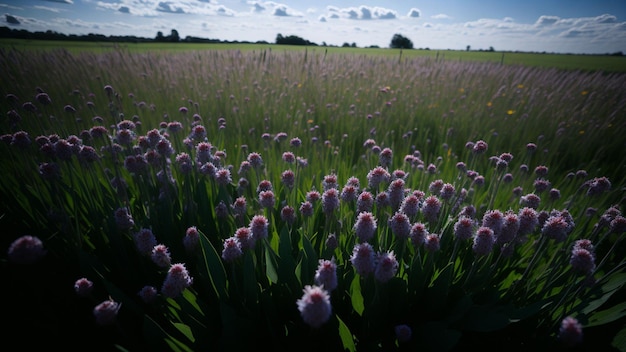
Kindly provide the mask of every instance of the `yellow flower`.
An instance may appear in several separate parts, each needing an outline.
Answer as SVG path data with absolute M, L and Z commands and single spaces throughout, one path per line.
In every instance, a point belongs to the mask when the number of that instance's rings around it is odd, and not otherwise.
M 508 110 L 507 113 L 508 115 L 512 115 L 516 112 L 513 110 Z
M 465 92 L 464 88 L 460 88 L 459 91 L 459 93 L 464 93 Z
M 492 107 L 492 105 L 493 105 L 491 101 L 490 100 L 487 104 L 487 107 Z
M 579 133 L 579 135 L 582 135 L 586 132 L 584 130 L 580 130 Z
M 309 124 L 313 123 L 313 119 L 308 119 L 307 122 Z
M 518 84 L 517 87 L 519 89 L 523 89 L 524 87 L 524 85 L 522 84 Z
M 583 96 L 588 94 L 589 92 L 587 90 L 583 90 L 581 93 L 582 96 L 583 94 Z

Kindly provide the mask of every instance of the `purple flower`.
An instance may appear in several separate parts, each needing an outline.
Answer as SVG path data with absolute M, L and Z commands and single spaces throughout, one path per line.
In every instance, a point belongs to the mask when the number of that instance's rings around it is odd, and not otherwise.
M 424 244 L 429 233 L 424 224 L 422 223 L 417 222 L 412 225 L 411 230 L 409 235 L 410 239 L 411 242 L 414 247 L 417 248 L 423 244 Z
M 365 242 L 364 243 L 356 244 L 353 249 L 352 256 L 351 254 L 350 260 L 355 269 L 358 274 L 364 277 L 373 272 L 375 268 L 375 253 L 372 246 L 369 243 Z
M 570 259 L 570 263 L 575 271 L 582 274 L 588 275 L 592 273 L 595 269 L 595 258 L 594 254 L 590 251 L 586 249 L 578 247 L 575 247 L 571 253 Z
M 374 202 L 374 198 L 372 194 L 368 191 L 364 191 L 359 194 L 359 195 L 357 199 L 357 213 L 364 212 L 369 212 L 372 210 Z
M 394 327 L 394 331 L 398 342 L 406 342 L 410 341 L 412 333 L 412 332 L 411 328 L 407 325 L 406 324 L 402 324 Z
M 259 194 L 259 202 L 262 207 L 267 208 L 273 208 L 273 207 L 275 203 L 275 198 L 274 193 L 270 190 L 266 190 L 268 191 L 261 191 Z
M 268 234 L 268 228 L 269 224 L 268 220 L 265 216 L 261 215 L 256 215 L 251 219 L 249 227 L 255 240 L 259 240 L 262 239 L 267 238 Z
M 333 174 L 325 175 L 322 181 L 322 186 L 324 191 L 331 189 L 331 188 L 338 189 L 338 184 L 337 175 Z
M 411 218 L 415 217 L 418 213 L 421 205 L 420 199 L 416 194 L 411 194 L 404 198 L 400 206 L 400 211 L 404 213 Z
M 281 220 L 289 224 L 293 224 L 293 223 L 296 219 L 295 213 L 295 209 L 289 205 L 285 205 L 281 210 Z
M 379 155 L 379 162 L 380 166 L 385 167 L 390 167 L 391 165 L 393 154 L 392 150 L 389 148 L 385 148 L 383 149 L 382 149 Z
M 555 242 L 563 242 L 567 237 L 571 229 L 569 224 L 563 216 L 557 215 L 559 216 L 551 216 L 547 218 L 542 227 L 542 234 L 546 236 L 551 239 L 555 239 Z
M 330 251 L 334 251 L 337 247 L 338 245 L 338 241 L 336 236 L 334 233 L 330 233 L 327 237 L 326 241 L 325 242 L 326 248 L 330 250 Z
M 165 268 L 171 265 L 171 255 L 167 246 L 161 244 L 157 244 L 159 245 L 154 246 L 151 252 L 151 259 L 158 267 Z
M 241 227 L 236 230 L 235 229 L 235 233 L 234 237 L 238 239 L 240 246 L 241 244 L 241 249 L 249 249 L 254 248 L 254 246 L 256 242 L 256 240 L 252 234 L 252 229 L 251 231 L 249 227 Z
M 504 214 L 500 211 L 496 209 L 497 210 L 490 210 L 485 213 L 482 220 L 482 227 L 488 227 L 493 230 L 494 236 L 499 236 L 501 230 L 503 225 Z
M 389 185 L 387 192 L 392 209 L 395 210 L 399 209 L 399 207 L 404 198 L 405 188 L 405 181 L 402 179 L 394 179 Z
M 540 197 L 533 193 L 530 193 L 526 195 L 521 197 L 519 202 L 522 206 L 531 208 L 536 209 L 538 208 L 541 200 Z
M 157 241 L 155 236 L 151 230 L 147 228 L 142 228 L 137 232 L 133 234 L 133 239 L 136 247 L 139 253 L 146 255 L 150 254 L 155 246 L 157 245 Z
M 426 220 L 427 221 L 432 224 L 436 223 L 438 218 L 439 212 L 441 208 L 441 202 L 436 196 L 432 195 L 427 197 L 424 201 L 424 206 L 423 204 L 422 212 Z
M 192 253 L 198 248 L 200 239 L 199 234 L 199 232 L 195 226 L 190 226 L 192 227 L 188 227 L 185 233 L 185 237 L 183 239 L 183 244 L 187 252 Z
M 243 255 L 242 246 L 240 242 L 237 237 L 229 237 L 224 240 L 223 244 L 223 248 L 221 256 L 226 262 L 232 262 L 239 258 Z
M 581 343 L 583 338 L 583 328 L 581 324 L 574 318 L 569 316 L 563 319 L 560 327 L 558 336 L 559 340 L 568 346 L 572 347 Z
M 43 242 L 38 237 L 27 235 L 15 239 L 10 245 L 8 249 L 8 259 L 13 262 L 19 264 L 31 264 L 35 263 L 45 256 L 47 252 L 43 246 Z
M 520 222 L 517 214 L 511 212 L 507 212 L 504 216 L 500 233 L 496 236 L 496 242 L 500 245 L 511 242 L 515 237 L 518 233 L 520 226 Z
M 99 160 L 99 156 L 95 150 L 92 146 L 80 146 L 80 148 L 78 152 L 78 160 L 83 163 L 91 163 L 96 161 Z
M 458 240 L 463 241 L 470 239 L 472 237 L 474 229 L 474 221 L 470 217 L 464 216 L 460 216 L 454 226 L 454 235 Z
M 424 242 L 424 247 L 427 251 L 431 252 L 435 252 L 439 250 L 440 248 L 440 236 L 434 233 L 430 233 L 426 235 Z
M 296 303 L 302 317 L 305 323 L 314 328 L 318 328 L 326 322 L 328 321 L 331 315 L 332 311 L 329 294 L 324 288 L 317 286 L 306 285 L 303 290 L 304 294 Z
M 314 211 L 312 203 L 309 201 L 304 201 L 306 202 L 302 202 L 300 207 L 299 210 L 302 215 L 306 217 L 310 217 L 313 215 Z
M 381 183 L 385 183 L 389 181 L 391 176 L 387 170 L 380 166 L 378 166 L 373 169 L 369 171 L 367 175 L 368 187 L 371 191 L 372 190 L 376 191 Z
M 218 185 L 225 186 L 229 185 L 232 181 L 232 179 L 230 171 L 228 168 L 220 168 L 216 170 L 215 175 L 215 179 L 218 184 Z
M 519 224 L 519 228 L 518 233 L 520 236 L 524 236 L 533 232 L 539 223 L 538 215 L 537 211 L 533 208 L 529 207 L 525 207 L 520 209 L 518 214 Z
M 475 142 L 472 147 L 472 152 L 475 154 L 483 154 L 488 149 L 488 145 L 485 141 L 481 140 Z
M 329 214 L 338 209 L 339 205 L 339 191 L 335 188 L 330 188 L 323 192 L 322 197 L 322 209 L 324 213 Z
M 102 302 L 94 307 L 93 312 L 97 325 L 109 325 L 115 322 L 118 312 L 121 307 L 121 304 L 114 301 L 111 299 Z
M 354 225 L 354 230 L 357 237 L 359 238 L 360 242 L 366 242 L 370 240 L 374 235 L 377 228 L 377 220 L 371 212 L 362 212 L 357 215 L 357 220 Z
M 384 283 L 388 281 L 395 276 L 398 270 L 399 265 L 397 260 L 393 251 L 386 252 L 378 253 L 376 260 L 376 265 L 374 271 L 374 276 L 377 281 Z
M 77 295 L 84 297 L 88 296 L 93 290 L 93 286 L 94 286 L 93 282 L 89 280 L 86 278 L 81 278 L 77 280 L 76 280 L 74 284 L 74 289 Z
M 495 242 L 494 231 L 488 227 L 480 226 L 476 232 L 473 243 L 472 248 L 476 255 L 481 256 L 488 255 L 492 250 L 493 246 Z
M 314 277 L 315 284 L 322 287 L 329 292 L 333 291 L 338 285 L 337 273 L 336 271 L 337 267 L 334 259 L 328 260 L 320 259 L 319 264 Z
M 293 171 L 291 170 L 285 170 L 281 175 L 281 182 L 289 189 L 293 189 L 295 182 L 295 175 Z
M 157 295 L 158 293 L 156 288 L 152 286 L 144 286 L 138 293 L 139 297 L 141 298 L 144 303 L 148 303 L 148 304 L 152 303 L 156 301 Z
M 352 202 L 357 200 L 358 188 L 353 185 L 347 184 L 343 187 L 343 188 L 341 192 L 340 197 L 342 201 L 347 203 Z
M 193 278 L 189 274 L 183 263 L 177 263 L 172 265 L 169 269 L 161 289 L 161 293 L 166 297 L 171 298 L 175 298 L 179 296 L 185 289 L 191 286 L 193 282 Z
M 389 220 L 389 227 L 391 228 L 392 232 L 399 240 L 403 240 L 408 238 L 410 234 L 411 228 L 410 220 L 407 215 L 401 212 L 396 212 Z

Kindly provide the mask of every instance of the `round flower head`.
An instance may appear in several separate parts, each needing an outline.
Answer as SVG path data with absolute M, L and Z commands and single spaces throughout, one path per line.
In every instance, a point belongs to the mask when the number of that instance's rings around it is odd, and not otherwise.
M 402 202 L 404 198 L 405 189 L 404 187 L 406 182 L 402 179 L 395 179 L 390 183 L 387 191 L 390 203 L 393 210 L 397 210 Z
M 390 167 L 392 162 L 393 154 L 392 150 L 389 148 L 385 148 L 383 149 L 382 149 L 379 155 L 379 160 L 380 166 L 385 167 Z
M 397 260 L 393 251 L 378 253 L 376 260 L 376 264 L 374 272 L 374 276 L 377 281 L 384 283 L 388 281 L 396 275 L 399 265 Z
M 306 285 L 303 290 L 304 294 L 296 303 L 302 317 L 305 323 L 314 328 L 318 328 L 328 321 L 332 312 L 332 307 L 330 301 L 330 297 L 328 293 L 324 288 L 317 286 Z
M 358 188 L 353 185 L 347 184 L 342 189 L 341 194 L 340 192 L 340 197 L 342 201 L 348 203 L 353 202 L 357 200 Z
M 187 252 L 192 253 L 198 248 L 200 239 L 198 229 L 194 226 L 187 228 L 185 235 L 183 239 L 183 244 Z
M 394 331 L 397 339 L 400 342 L 406 342 L 410 341 L 412 333 L 412 329 L 407 325 L 406 324 L 402 324 L 394 327 Z
M 424 204 L 422 209 L 422 213 L 423 213 L 426 220 L 427 221 L 432 224 L 436 222 L 438 218 L 439 212 L 441 208 L 441 203 L 439 199 L 435 196 L 431 195 L 424 200 Z
M 422 223 L 417 222 L 412 225 L 411 230 L 409 235 L 412 245 L 416 248 L 417 248 L 426 242 L 426 238 L 429 233 L 424 224 Z
M 501 230 L 495 241 L 500 245 L 510 242 L 514 239 L 518 232 L 520 227 L 520 223 L 517 214 L 509 212 L 504 216 Z
M 354 225 L 354 231 L 360 242 L 366 242 L 373 238 L 377 228 L 377 220 L 371 212 L 362 212 L 357 216 L 357 220 Z
M 488 210 L 484 215 L 482 221 L 482 227 L 488 227 L 493 230 L 494 234 L 496 237 L 499 235 L 503 225 L 504 214 L 498 210 Z
M 88 296 L 93 290 L 93 282 L 89 280 L 86 278 L 79 278 L 74 284 L 74 289 L 77 294 L 78 295 L 84 297 Z
M 35 263 L 44 257 L 47 252 L 43 246 L 43 242 L 38 237 L 25 235 L 12 242 L 8 249 L 8 259 L 12 262 L 19 264 L 31 264 Z
M 367 175 L 368 187 L 371 191 L 372 190 L 376 191 L 381 183 L 385 183 L 389 181 L 391 176 L 389 172 L 384 167 L 378 166 L 373 169 L 369 171 Z
M 335 174 L 331 174 L 324 176 L 324 177 L 322 181 L 322 186 L 324 191 L 328 190 L 332 188 L 338 189 L 338 184 L 337 175 Z
M 261 191 L 259 194 L 259 203 L 260 203 L 262 207 L 267 208 L 273 208 L 273 207 L 275 203 L 275 197 L 273 192 L 269 190 L 267 191 Z
M 368 242 L 363 242 L 365 243 L 357 244 L 354 246 L 352 254 L 350 258 L 351 262 L 358 274 L 364 277 L 373 272 L 375 268 L 375 253 L 372 246 Z
M 583 336 L 582 326 L 577 319 L 568 316 L 562 320 L 562 321 L 558 336 L 559 340 L 561 341 L 569 347 L 576 346 L 582 342 Z
M 520 209 L 518 214 L 519 224 L 519 228 L 518 233 L 520 236 L 524 236 L 533 232 L 538 225 L 539 224 L 538 215 L 537 211 L 533 208 L 529 207 L 525 207 Z
M 327 237 L 325 244 L 326 248 L 330 250 L 330 251 L 334 251 L 337 248 L 338 244 L 337 236 L 333 233 L 330 233 Z
M 474 228 L 474 221 L 470 217 L 464 216 L 460 216 L 454 226 L 454 232 L 455 236 L 458 240 L 463 241 L 470 239 L 472 237 Z
M 595 259 L 594 254 L 590 251 L 586 249 L 578 247 L 577 249 L 576 247 L 571 251 L 570 263 L 575 271 L 582 274 L 588 275 L 592 273 L 595 269 Z
M 153 248 L 157 245 L 157 241 L 155 236 L 151 230 L 147 228 L 142 228 L 137 232 L 133 234 L 134 243 L 139 253 L 144 254 L 142 255 L 147 255 L 151 253 Z
M 540 197 L 533 193 L 528 193 L 530 194 L 525 195 L 520 198 L 520 203 L 522 206 L 531 208 L 536 209 L 538 208 L 541 200 Z
M 154 246 L 151 253 L 151 258 L 154 263 L 159 267 L 164 268 L 170 266 L 171 262 L 171 256 L 169 250 L 166 246 L 162 244 L 157 244 L 159 245 Z
M 420 199 L 417 195 L 411 194 L 406 197 L 403 200 L 400 207 L 400 211 L 412 218 L 418 214 L 421 204 Z
M 254 248 L 256 241 L 252 233 L 252 230 L 248 227 L 239 227 L 235 232 L 234 236 L 238 241 L 242 250 Z
M 185 266 L 181 263 L 177 263 L 172 265 L 169 269 L 165 279 L 162 286 L 161 291 L 164 296 L 170 298 L 175 298 L 179 296 L 186 288 L 191 286 L 193 282 L 193 278 L 189 274 Z
M 398 239 L 403 240 L 408 238 L 410 234 L 411 228 L 410 220 L 407 215 L 401 212 L 396 212 L 389 220 L 389 225 L 393 233 Z
M 232 262 L 243 255 L 241 243 L 239 242 L 238 238 L 233 236 L 224 240 L 222 253 L 221 255 L 223 259 L 227 262 Z
M 124 207 L 121 207 L 116 210 L 114 214 L 115 218 L 115 221 L 119 229 L 123 230 L 127 230 L 133 227 L 134 225 L 134 221 L 128 209 Z
M 427 233 L 424 243 L 424 248 L 430 252 L 435 252 L 439 250 L 440 248 L 440 236 L 437 234 L 433 233 L 429 233 L 428 235 Z
M 339 207 L 339 191 L 335 188 L 330 188 L 323 192 L 322 197 L 322 210 L 327 214 L 331 213 Z
M 118 312 L 121 307 L 121 303 L 117 303 L 111 299 L 102 302 L 93 308 L 93 313 L 95 318 L 98 325 L 109 325 L 115 322 Z
M 372 194 L 368 191 L 364 191 L 359 194 L 359 195 L 357 199 L 357 213 L 364 212 L 371 212 L 374 202 L 374 198 Z
M 481 140 L 475 142 L 472 147 L 472 152 L 475 154 L 483 154 L 488 149 L 488 145 L 485 141 Z
M 300 207 L 299 210 L 301 214 L 305 217 L 310 217 L 313 215 L 314 211 L 312 203 L 308 201 L 304 201 L 306 202 L 302 202 Z
M 337 287 L 338 283 L 337 275 L 336 271 L 337 267 L 334 259 L 328 260 L 320 259 L 318 267 L 316 271 L 314 279 L 316 284 L 317 285 L 322 287 L 329 292 L 333 291 Z
M 553 239 L 557 242 L 563 242 L 567 237 L 569 233 L 570 227 L 566 220 L 563 216 L 549 216 L 543 225 L 542 230 L 542 234 L 549 238 Z
M 250 222 L 250 229 L 255 240 L 259 240 L 265 238 L 267 238 L 268 234 L 268 230 L 269 222 L 265 216 L 261 215 L 254 215 Z
M 289 224 L 293 224 L 294 223 L 296 219 L 295 210 L 293 207 L 286 205 L 281 210 L 281 220 Z
M 289 189 L 293 189 L 295 182 L 295 173 L 291 170 L 285 170 L 281 175 L 281 181 L 283 185 Z
M 152 286 L 144 286 L 138 293 L 138 294 L 144 303 L 152 303 L 156 301 L 157 295 L 158 293 L 156 288 Z
M 488 227 L 481 226 L 477 231 L 473 243 L 472 248 L 475 254 L 481 256 L 488 255 L 492 250 L 495 240 L 494 233 L 492 229 Z

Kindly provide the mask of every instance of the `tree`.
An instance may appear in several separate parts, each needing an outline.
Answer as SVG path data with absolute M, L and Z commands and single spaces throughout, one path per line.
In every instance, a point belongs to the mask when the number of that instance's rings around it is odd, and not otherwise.
M 158 31 L 156 36 L 155 41 L 160 42 L 161 42 L 165 41 L 163 33 L 160 31 Z
M 411 40 L 404 36 L 400 34 L 394 34 L 393 38 L 392 38 L 390 46 L 391 48 L 402 49 L 413 49 L 413 44 Z
M 171 42 L 178 42 L 180 41 L 180 37 L 178 31 L 176 29 L 172 29 L 171 32 L 170 38 L 169 38 Z

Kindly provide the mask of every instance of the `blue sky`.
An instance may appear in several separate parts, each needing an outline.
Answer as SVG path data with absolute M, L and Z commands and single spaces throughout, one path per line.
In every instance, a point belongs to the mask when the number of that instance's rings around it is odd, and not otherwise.
M 515 1 L 493 0 L 432 0 L 428 1 L 376 0 L 341 1 L 313 0 L 280 1 L 210 0 L 0 0 L 0 26 L 33 31 L 53 30 L 60 33 L 75 34 L 133 35 L 153 38 L 159 30 L 167 35 L 175 28 L 181 37 L 190 36 L 226 40 L 274 42 L 277 34 L 298 36 L 319 44 L 340 45 L 353 42 L 360 47 L 375 45 L 387 48 L 394 34 L 401 34 L 412 40 L 415 48 L 446 49 L 484 49 L 534 51 L 573 53 L 601 53 L 626 52 L 626 0 L 535 0 Z

